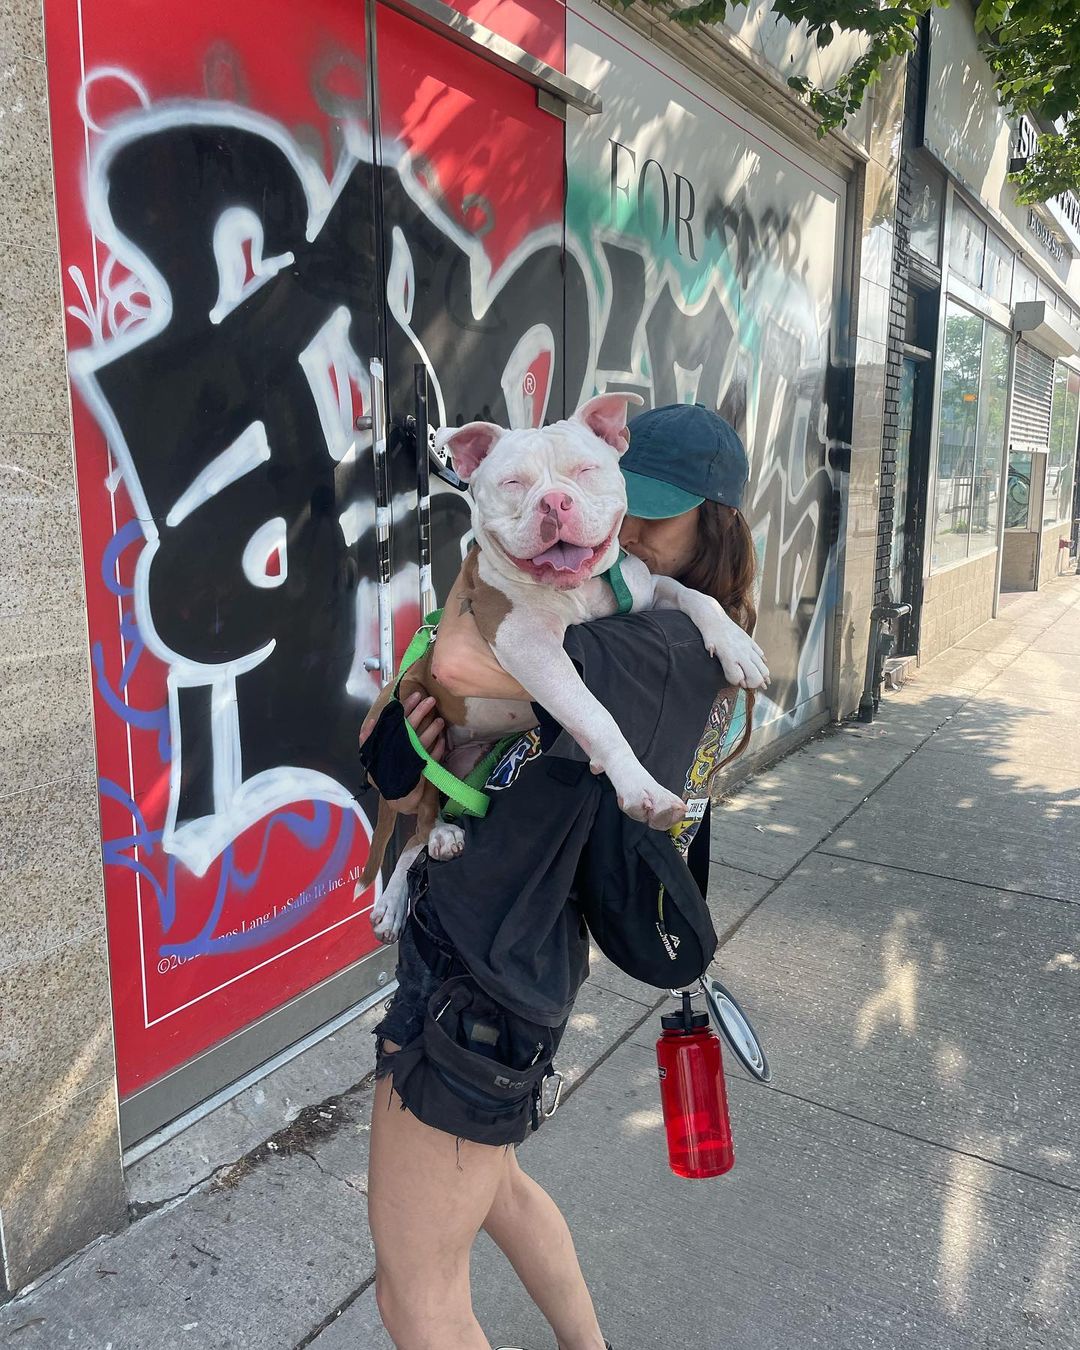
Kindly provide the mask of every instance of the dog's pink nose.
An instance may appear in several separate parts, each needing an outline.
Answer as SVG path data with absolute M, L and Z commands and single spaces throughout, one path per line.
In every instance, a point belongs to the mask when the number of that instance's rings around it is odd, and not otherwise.
M 558 491 L 552 491 L 545 494 L 541 499 L 539 506 L 541 513 L 553 515 L 557 520 L 561 520 L 572 512 L 574 504 L 573 500 L 568 494 Z

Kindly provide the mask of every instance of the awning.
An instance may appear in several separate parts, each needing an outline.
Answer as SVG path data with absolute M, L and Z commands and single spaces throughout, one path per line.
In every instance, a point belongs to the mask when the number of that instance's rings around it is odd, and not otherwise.
M 1075 356 L 1080 350 L 1080 331 L 1044 300 L 1021 301 L 1013 308 L 1013 326 L 1015 331 L 1022 334 L 1028 342 L 1053 356 L 1060 357 Z

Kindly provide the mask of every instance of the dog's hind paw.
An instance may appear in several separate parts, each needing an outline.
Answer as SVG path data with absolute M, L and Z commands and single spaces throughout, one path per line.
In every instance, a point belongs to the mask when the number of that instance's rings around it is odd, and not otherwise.
M 465 834 L 460 826 L 441 820 L 434 826 L 428 840 L 428 853 L 431 858 L 438 861 L 445 861 L 458 857 L 464 851 Z
M 403 932 L 408 912 L 408 896 L 406 888 L 397 888 L 391 883 L 372 909 L 370 916 L 373 931 L 380 942 L 389 945 L 397 942 Z

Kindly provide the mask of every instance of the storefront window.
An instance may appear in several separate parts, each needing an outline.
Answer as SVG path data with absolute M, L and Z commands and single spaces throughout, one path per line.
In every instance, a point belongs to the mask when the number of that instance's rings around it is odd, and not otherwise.
M 984 265 L 983 288 L 989 295 L 1005 304 L 1009 304 L 1011 295 L 1013 263 L 1013 254 L 1006 244 L 991 231 L 987 231 Z
M 1006 514 L 1005 525 L 1006 529 L 1029 530 L 1034 455 L 1030 452 L 1011 452 L 1009 462 L 1006 501 Z
M 1053 288 L 1048 286 L 1040 280 L 1038 283 L 1038 294 L 1037 298 L 1045 302 L 1048 308 L 1052 309 L 1056 309 L 1058 304 L 1057 294 Z
M 941 412 L 938 436 L 936 490 L 931 566 L 936 570 L 988 551 L 995 547 L 999 502 L 999 480 L 1004 443 L 1009 364 L 1009 334 L 949 300 L 947 307 L 942 366 Z
M 949 259 L 952 270 L 976 287 L 981 287 L 987 227 L 959 198 L 954 198 L 950 237 Z
M 1042 523 L 1044 528 L 1071 519 L 1072 501 L 1077 442 L 1078 416 L 1080 409 L 1080 375 L 1058 361 L 1055 371 L 1054 388 Z
M 936 569 L 967 557 L 972 488 L 982 341 L 984 323 L 981 318 L 948 302 L 943 360 L 932 564 Z
M 1033 270 L 1016 258 L 1014 269 L 1012 302 L 1014 306 L 1019 303 L 1037 299 L 1037 277 Z
M 968 555 L 975 556 L 996 547 L 1002 455 L 1005 443 L 1005 425 L 1009 371 L 1010 339 L 1006 331 L 986 322 L 983 336 L 978 425 L 976 442 L 971 531 Z
M 911 191 L 912 216 L 910 234 L 910 246 L 919 254 L 937 264 L 940 259 L 940 249 L 942 206 L 944 191 L 944 180 L 931 166 L 923 155 L 916 155 L 912 168 Z

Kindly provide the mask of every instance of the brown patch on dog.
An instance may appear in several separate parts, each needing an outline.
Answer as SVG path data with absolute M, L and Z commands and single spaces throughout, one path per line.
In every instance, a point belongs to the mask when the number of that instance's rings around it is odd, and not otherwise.
M 512 602 L 506 594 L 482 580 L 478 574 L 480 549 L 474 546 L 469 552 L 463 564 L 461 575 L 464 592 L 470 603 L 472 613 L 480 634 L 490 645 L 494 643 L 499 628 L 512 608 Z
M 466 722 L 466 699 L 453 694 L 435 679 L 432 670 L 433 648 L 429 647 L 428 652 L 411 666 L 401 681 L 400 698 L 403 704 L 413 692 L 420 692 L 422 696 L 433 696 L 438 706 L 432 716 L 441 716 L 448 725 L 461 726 Z

